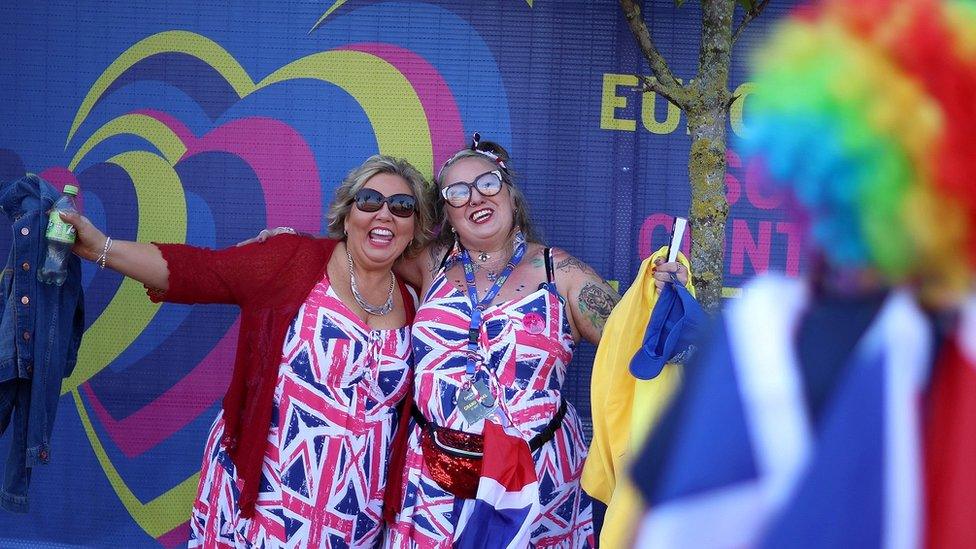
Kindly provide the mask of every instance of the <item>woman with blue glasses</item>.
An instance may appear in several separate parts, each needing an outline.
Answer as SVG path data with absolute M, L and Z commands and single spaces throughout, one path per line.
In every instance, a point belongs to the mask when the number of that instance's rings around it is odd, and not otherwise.
M 415 401 L 402 479 L 391 478 L 388 487 L 401 509 L 385 543 L 389 547 L 450 547 L 478 531 L 477 545 L 498 542 L 498 546 L 583 547 L 593 546 L 592 500 L 579 487 L 586 449 L 580 417 L 562 392 L 575 347 L 582 337 L 597 344 L 606 320 L 619 296 L 593 269 L 564 251 L 544 245 L 534 230 L 506 150 L 493 143 L 480 141 L 477 134 L 471 146 L 456 153 L 442 166 L 433 189 L 443 229 L 427 252 L 400 266 L 404 276 L 422 287 L 423 300 L 414 321 Z M 486 483 L 481 464 L 489 461 L 490 433 L 497 427 L 519 439 L 538 489 L 527 509 L 496 509 L 496 517 L 509 513 L 505 528 L 497 527 L 481 513 Z M 516 463 L 519 452 L 503 458 Z

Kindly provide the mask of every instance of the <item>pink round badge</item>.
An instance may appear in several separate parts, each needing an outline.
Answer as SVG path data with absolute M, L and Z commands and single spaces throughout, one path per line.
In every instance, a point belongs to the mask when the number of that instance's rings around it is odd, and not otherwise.
M 532 312 L 525 315 L 523 319 L 523 325 L 527 332 L 531 334 L 539 334 L 543 332 L 545 328 L 545 324 L 544 320 L 540 314 Z

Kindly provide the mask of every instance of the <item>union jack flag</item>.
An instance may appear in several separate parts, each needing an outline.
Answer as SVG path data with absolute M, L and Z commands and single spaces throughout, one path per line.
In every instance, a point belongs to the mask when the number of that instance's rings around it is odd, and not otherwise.
M 484 425 L 484 455 L 476 499 L 464 501 L 456 529 L 454 544 L 454 549 L 516 549 L 528 546 L 531 525 L 539 510 L 539 487 L 533 460 L 527 444 L 517 433 L 506 429 L 491 421 L 486 421 Z
M 650 507 L 637 534 L 638 547 L 886 547 L 917 547 L 921 542 L 922 514 L 921 404 L 930 366 L 931 328 L 908 292 L 894 291 L 888 296 L 836 379 L 829 398 L 815 422 L 809 413 L 794 341 L 800 319 L 810 300 L 805 282 L 768 275 L 749 285 L 742 298 L 727 308 L 719 335 L 689 368 L 684 388 L 635 465 L 635 479 Z

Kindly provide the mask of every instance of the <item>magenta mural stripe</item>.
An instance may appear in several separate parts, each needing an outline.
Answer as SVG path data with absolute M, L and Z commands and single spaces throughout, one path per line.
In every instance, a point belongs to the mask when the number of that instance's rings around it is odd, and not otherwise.
M 392 65 L 408 79 L 416 92 L 427 117 L 431 135 L 435 170 L 457 150 L 464 145 L 466 139 L 459 111 L 451 89 L 437 69 L 422 57 L 409 50 L 389 44 L 379 43 L 362 43 L 347 46 L 339 49 L 352 50 L 370 54 L 380 58 Z
M 192 144 L 188 144 L 187 156 L 211 151 L 228 152 L 236 155 L 249 164 L 256 174 L 263 187 L 268 227 L 289 226 L 301 231 L 317 234 L 322 227 L 322 194 L 317 165 L 312 151 L 302 136 L 290 126 L 280 121 L 269 118 L 254 117 L 235 120 L 217 128 Z
M 185 547 L 190 536 L 189 520 L 166 533 L 156 539 L 165 549 L 171 549 L 180 546 L 184 546 Z
M 240 322 L 239 318 L 210 352 L 185 376 L 152 402 L 122 420 L 116 420 L 102 404 L 88 383 L 82 385 L 93 411 L 114 443 L 127 458 L 136 457 L 149 450 L 187 425 L 222 397 L 228 385 L 237 343 Z
M 317 165 L 312 150 L 302 136 L 288 124 L 271 118 L 256 117 L 234 120 L 213 130 L 202 138 L 196 138 L 183 123 L 166 113 L 154 110 L 141 110 L 135 112 L 156 118 L 177 134 L 188 148 L 183 158 L 204 152 L 228 152 L 244 160 L 255 172 L 264 192 L 267 226 L 290 226 L 304 232 L 318 234 L 322 226 L 322 194 Z
M 78 186 L 78 181 L 74 173 L 63 167 L 51 167 L 38 174 L 40 178 L 50 183 L 59 190 L 63 189 L 64 186 L 68 184 Z

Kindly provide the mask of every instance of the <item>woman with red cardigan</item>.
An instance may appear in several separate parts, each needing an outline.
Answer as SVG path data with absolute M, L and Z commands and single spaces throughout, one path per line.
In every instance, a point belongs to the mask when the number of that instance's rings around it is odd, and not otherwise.
M 398 421 L 398 404 L 407 395 L 411 379 L 410 327 L 414 301 L 390 270 L 402 254 L 421 249 L 430 224 L 422 175 L 407 162 L 377 154 L 349 173 L 337 190 L 328 215 L 329 240 L 285 233 L 261 242 L 216 251 L 177 244 L 151 244 L 111 240 L 81 215 L 61 214 L 78 229 L 74 253 L 146 284 L 152 301 L 237 304 L 241 309 L 241 329 L 231 384 L 207 441 L 198 493 L 192 512 L 190 547 L 289 546 L 377 546 L 382 535 L 382 504 L 389 456 Z

